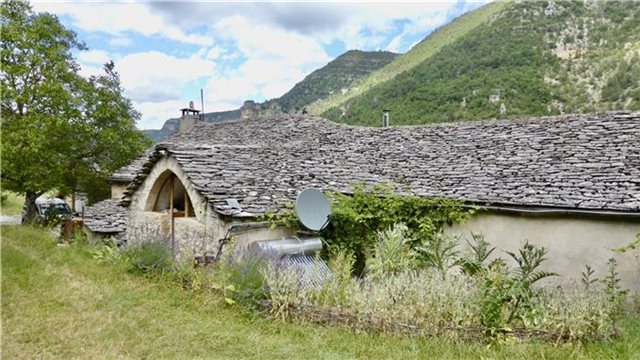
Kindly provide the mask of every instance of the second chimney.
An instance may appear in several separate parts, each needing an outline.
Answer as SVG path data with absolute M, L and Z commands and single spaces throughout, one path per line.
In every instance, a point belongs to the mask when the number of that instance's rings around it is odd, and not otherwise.
M 383 110 L 382 127 L 389 127 L 390 123 L 390 114 L 389 116 L 390 111 L 389 109 L 385 109 Z
M 181 109 L 182 115 L 179 125 L 179 132 L 184 132 L 189 130 L 198 122 L 199 118 L 199 111 L 194 109 L 193 101 L 190 101 L 189 108 L 185 108 Z

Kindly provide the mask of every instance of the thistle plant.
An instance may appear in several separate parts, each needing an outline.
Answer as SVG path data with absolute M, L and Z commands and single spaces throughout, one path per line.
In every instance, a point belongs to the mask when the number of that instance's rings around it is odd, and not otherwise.
M 374 248 L 374 254 L 369 263 L 369 268 L 373 277 L 376 278 L 412 269 L 416 266 L 416 253 L 409 247 L 406 235 L 409 229 L 405 224 L 397 223 L 383 231 L 377 232 L 377 242 Z
M 442 280 L 446 280 L 446 274 L 450 268 L 454 267 L 458 262 L 457 239 L 451 238 L 441 232 L 436 234 L 426 243 L 417 247 L 417 251 L 425 266 L 435 268 L 439 273 Z

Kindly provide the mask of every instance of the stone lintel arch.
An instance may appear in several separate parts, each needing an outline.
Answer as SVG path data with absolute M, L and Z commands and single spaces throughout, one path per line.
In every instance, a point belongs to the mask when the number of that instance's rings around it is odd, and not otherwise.
M 170 155 L 166 155 L 155 164 L 145 180 L 132 199 L 133 208 L 137 211 L 149 212 L 157 209 L 158 198 L 162 190 L 167 188 L 167 184 L 172 176 L 177 188 L 182 188 L 193 211 L 193 215 L 198 220 L 203 221 L 207 211 L 208 203 L 207 199 L 194 189 L 193 185 L 184 171 L 176 159 Z

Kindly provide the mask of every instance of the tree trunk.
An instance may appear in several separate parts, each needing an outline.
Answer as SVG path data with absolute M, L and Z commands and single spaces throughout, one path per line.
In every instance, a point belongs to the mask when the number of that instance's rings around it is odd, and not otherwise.
M 37 219 L 38 213 L 37 207 L 35 202 L 39 195 L 33 191 L 27 191 L 25 195 L 25 200 L 22 215 L 22 223 L 31 223 Z

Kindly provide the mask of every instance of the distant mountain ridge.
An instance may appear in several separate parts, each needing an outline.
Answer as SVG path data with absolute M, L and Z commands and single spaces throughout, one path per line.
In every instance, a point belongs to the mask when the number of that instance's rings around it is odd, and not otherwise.
M 285 94 L 278 98 L 269 100 L 259 104 L 247 100 L 241 108 L 229 111 L 205 113 L 204 120 L 210 122 L 235 120 L 241 118 L 243 113 L 252 112 L 261 113 L 272 111 L 290 113 L 300 112 L 311 103 L 325 98 L 333 94 L 348 91 L 352 84 L 394 60 L 399 54 L 386 51 L 373 51 L 369 52 L 357 50 L 350 50 L 330 62 L 325 66 L 312 72 Z M 180 118 L 171 118 L 166 121 L 160 130 L 142 130 L 156 142 L 161 140 L 178 131 L 180 124 Z
M 640 2 L 569 2 L 533 1 L 527 2 L 491 4 L 463 16 L 433 33 L 410 51 L 361 81 L 370 86 L 356 94 L 339 94 L 316 103 L 311 108 L 311 112 L 338 122 L 361 125 L 381 125 L 381 109 L 391 109 L 391 124 L 421 124 L 435 122 L 548 115 L 624 109 L 633 110 L 640 109 Z M 462 29 L 453 40 L 443 41 L 438 35 L 452 27 Z M 410 57 L 415 61 L 404 71 L 392 71 L 394 66 Z M 381 81 L 372 81 L 381 74 L 392 74 Z M 423 50 L 431 44 L 437 50 L 430 52 Z M 418 61 L 418 52 L 429 53 Z

